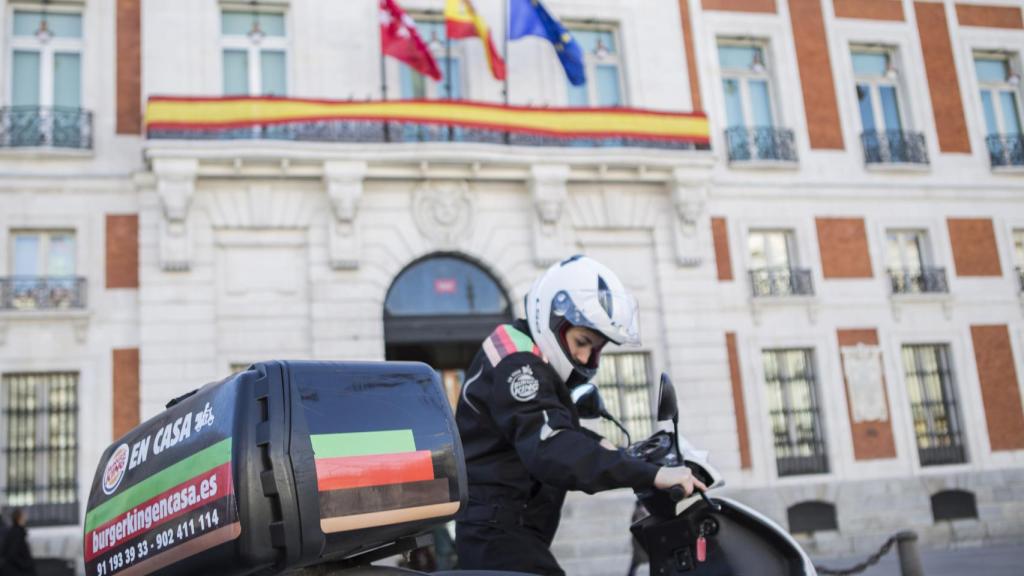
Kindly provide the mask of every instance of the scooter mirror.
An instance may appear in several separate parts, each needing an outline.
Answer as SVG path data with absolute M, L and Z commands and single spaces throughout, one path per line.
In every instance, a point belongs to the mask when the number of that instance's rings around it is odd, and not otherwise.
M 662 373 L 660 383 L 659 399 L 657 410 L 657 421 L 664 421 L 671 420 L 674 424 L 678 424 L 678 405 L 674 387 L 667 373 Z
M 581 419 L 592 419 L 600 417 L 607 411 L 602 398 L 596 385 L 589 382 L 572 388 L 571 395 L 572 400 L 576 407 Z

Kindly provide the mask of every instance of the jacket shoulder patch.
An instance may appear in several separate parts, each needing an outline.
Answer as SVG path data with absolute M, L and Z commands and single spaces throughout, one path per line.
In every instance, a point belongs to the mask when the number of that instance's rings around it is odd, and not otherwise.
M 510 374 L 507 381 L 510 388 L 510 393 L 513 398 L 520 402 L 527 402 L 533 400 L 538 394 L 540 385 L 537 379 L 534 375 L 531 366 L 525 365 Z
M 516 329 L 511 324 L 498 326 L 483 343 L 483 348 L 492 366 L 496 366 L 503 358 L 517 352 L 529 352 L 541 358 L 540 350 L 528 335 Z

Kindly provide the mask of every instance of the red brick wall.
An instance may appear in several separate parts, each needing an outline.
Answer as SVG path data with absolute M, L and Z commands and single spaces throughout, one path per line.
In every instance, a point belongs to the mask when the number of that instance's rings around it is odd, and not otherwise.
M 138 247 L 138 216 L 133 214 L 129 215 L 117 215 L 107 214 L 106 219 L 106 285 L 107 289 L 116 288 L 138 288 L 139 284 L 138 273 L 139 264 Z
M 112 400 L 113 418 L 113 438 L 119 438 L 140 423 L 140 401 L 139 348 L 113 350 L 113 396 Z
M 117 0 L 117 32 L 116 81 L 117 104 L 116 129 L 117 134 L 140 134 L 142 127 L 141 88 L 141 46 L 140 39 L 141 17 L 140 0 Z
M 727 220 L 723 217 L 714 217 L 711 219 L 714 249 L 715 253 L 718 277 L 718 281 L 733 281 L 733 275 L 727 227 Z
M 678 0 L 679 5 L 688 72 L 692 104 L 692 111 L 698 112 L 703 110 L 700 89 L 700 83 L 695 54 L 692 23 L 688 0 Z
M 892 21 L 904 21 L 904 16 L 901 0 L 833 0 L 835 15 L 840 18 L 850 18 Z
M 970 153 L 971 149 L 967 131 L 963 108 L 944 5 L 935 3 L 915 2 L 915 11 L 935 121 L 941 152 Z
M 873 274 L 865 229 L 864 220 L 859 218 L 817 218 L 816 223 L 824 278 L 871 278 Z
M 855 456 L 855 460 L 867 460 L 891 458 L 897 457 L 891 422 L 891 409 L 889 419 L 885 421 L 875 421 L 855 422 L 850 401 L 849 384 L 846 380 L 844 366 L 844 387 L 847 395 L 848 415 L 850 423 Z M 836 331 L 840 348 L 862 344 L 872 346 L 878 346 L 878 337 L 875 329 L 841 329 Z M 882 384 L 885 397 L 886 407 L 890 406 L 884 375 Z M 842 354 L 839 359 L 842 365 Z
M 1017 373 L 1007 325 L 977 325 L 971 327 L 971 331 L 988 430 L 991 449 L 995 451 L 1017 450 L 1024 449 L 1024 410 L 1022 406 Z
M 737 431 L 740 452 L 741 468 L 748 469 L 752 468 L 748 426 L 746 420 L 745 403 L 740 365 L 735 333 L 729 331 L 726 336 L 733 399 Z
M 956 11 L 959 24 L 965 26 L 987 27 L 1011 29 L 1024 29 L 1021 7 L 1001 6 L 970 5 L 956 4 Z
M 777 9 L 775 0 L 702 0 L 702 7 L 706 10 L 732 11 L 743 12 L 752 12 L 775 13 Z
M 789 0 L 790 13 L 811 147 L 815 149 L 843 149 L 844 145 L 829 54 L 826 31 L 822 11 L 821 0 Z
M 1001 276 L 1002 272 L 992 223 L 991 219 L 969 219 L 949 218 L 947 222 L 957 275 L 962 276 Z

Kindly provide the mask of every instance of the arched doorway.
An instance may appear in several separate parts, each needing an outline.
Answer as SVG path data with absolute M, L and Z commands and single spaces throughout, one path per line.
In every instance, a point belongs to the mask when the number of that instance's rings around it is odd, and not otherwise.
M 480 344 L 498 324 L 511 321 L 513 317 L 508 297 L 494 277 L 480 266 L 463 257 L 451 254 L 434 254 L 413 262 L 399 273 L 389 289 L 384 306 L 384 327 L 387 360 L 422 361 L 439 371 L 450 400 L 454 401 L 457 397 L 467 368 Z

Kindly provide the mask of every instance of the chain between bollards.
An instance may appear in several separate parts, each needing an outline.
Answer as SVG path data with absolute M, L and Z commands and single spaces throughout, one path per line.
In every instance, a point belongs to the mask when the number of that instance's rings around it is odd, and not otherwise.
M 893 535 L 881 546 L 879 550 L 857 565 L 844 569 L 833 569 L 821 566 L 816 566 L 817 574 L 832 576 L 849 576 L 863 572 L 868 568 L 878 563 L 882 557 L 890 551 L 894 545 L 898 544 L 897 548 L 899 559 L 901 576 L 923 576 L 923 571 L 916 545 L 918 537 L 914 531 L 904 531 Z

